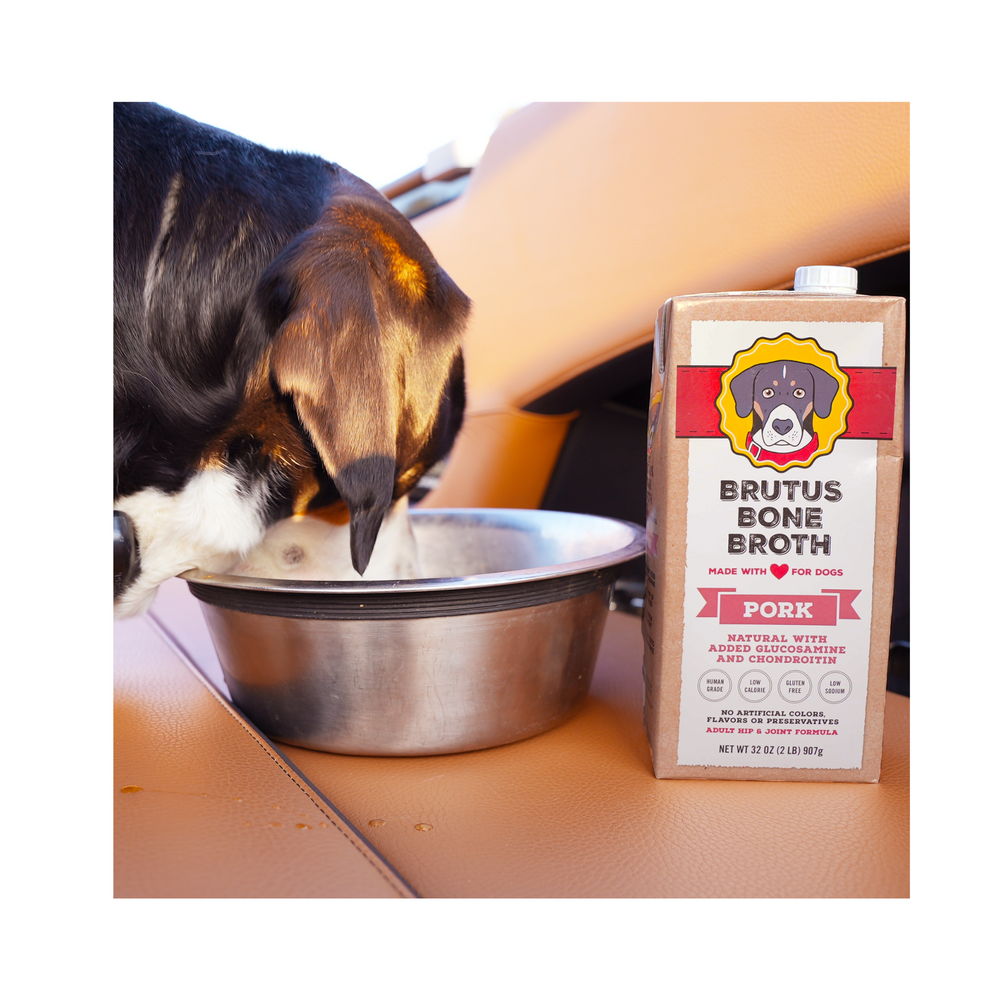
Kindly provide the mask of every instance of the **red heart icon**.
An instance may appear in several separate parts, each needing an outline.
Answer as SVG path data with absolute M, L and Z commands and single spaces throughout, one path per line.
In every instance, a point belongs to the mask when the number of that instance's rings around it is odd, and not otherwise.
M 771 564 L 770 569 L 771 573 L 779 580 L 787 574 L 789 568 L 787 564 Z

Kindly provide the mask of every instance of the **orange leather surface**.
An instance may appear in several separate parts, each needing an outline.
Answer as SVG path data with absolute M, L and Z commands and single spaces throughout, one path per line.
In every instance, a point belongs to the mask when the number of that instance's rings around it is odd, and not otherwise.
M 463 196 L 413 221 L 443 267 L 473 300 L 474 308 L 465 343 L 470 435 L 477 415 L 523 405 L 595 365 L 651 340 L 657 308 L 671 295 L 790 286 L 795 268 L 805 263 L 850 264 L 900 251 L 909 244 L 909 106 L 904 103 L 649 103 L 530 104 L 499 124 Z M 479 467 L 487 458 L 460 438 L 440 484 L 449 505 L 489 506 Z M 496 462 L 504 461 L 495 442 Z
M 463 470 L 461 489 L 456 489 L 457 480 L 445 481 L 420 503 L 426 507 L 464 506 L 470 489 L 475 493 L 478 507 L 537 508 L 540 504 L 570 424 L 576 414 L 556 415 L 540 415 L 506 408 L 502 410 L 469 415 L 465 420 L 460 438 L 449 459 L 449 464 L 455 461 Z
M 641 643 L 638 618 L 619 613 L 610 615 L 590 697 L 581 714 L 553 731 L 518 744 L 454 756 L 410 759 L 350 758 L 289 747 L 284 751 L 359 827 L 375 822 L 365 833 L 423 895 L 450 897 L 881 897 L 908 896 L 908 700 L 889 694 L 882 780 L 876 785 L 654 779 L 641 722 Z
M 256 735 L 171 647 L 147 615 L 115 624 L 115 700 L 114 759 L 115 897 L 412 897 L 412 889 Z
M 284 746 L 280 750 L 350 820 L 420 895 L 445 897 L 907 897 L 909 890 L 909 700 L 888 693 L 882 777 L 876 785 L 654 779 L 642 719 L 641 640 L 638 617 L 613 612 L 609 617 L 589 699 L 579 715 L 550 732 L 517 744 L 464 754 L 421 758 L 355 758 Z M 208 673 L 218 670 L 199 609 L 180 581 L 170 581 L 154 609 Z

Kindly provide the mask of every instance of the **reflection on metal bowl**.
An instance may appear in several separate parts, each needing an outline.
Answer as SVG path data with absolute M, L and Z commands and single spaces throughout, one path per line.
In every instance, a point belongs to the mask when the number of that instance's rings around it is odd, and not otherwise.
M 399 581 L 341 582 L 261 579 L 190 572 L 183 575 L 202 605 L 233 701 L 265 735 L 296 745 L 339 753 L 389 756 L 449 753 L 496 746 L 542 733 L 576 713 L 587 695 L 608 610 L 611 588 L 622 564 L 644 552 L 644 530 L 634 524 L 595 516 L 532 510 L 429 509 L 410 514 L 425 578 Z

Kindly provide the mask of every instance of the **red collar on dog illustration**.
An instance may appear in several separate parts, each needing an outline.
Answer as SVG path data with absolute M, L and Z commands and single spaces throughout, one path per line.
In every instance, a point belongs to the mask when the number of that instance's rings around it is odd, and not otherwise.
M 754 439 L 752 430 L 747 436 L 746 446 L 751 456 L 760 462 L 806 462 L 818 448 L 818 441 L 815 435 L 811 434 L 806 445 L 794 452 L 788 453 L 771 452 L 761 447 Z

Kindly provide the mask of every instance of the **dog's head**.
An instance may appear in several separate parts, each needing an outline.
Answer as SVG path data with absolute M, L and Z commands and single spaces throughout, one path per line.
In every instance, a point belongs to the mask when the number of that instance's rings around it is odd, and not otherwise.
M 337 504 L 331 515 L 350 522 L 351 562 L 359 573 L 366 569 L 384 515 L 452 445 L 464 411 L 464 375 L 459 343 L 470 305 L 405 218 L 376 190 L 341 168 L 315 157 L 273 152 L 152 105 L 115 105 L 115 615 L 135 614 L 148 606 L 160 582 L 194 567 L 222 574 L 259 545 L 267 529 L 285 517 Z
M 792 361 L 778 361 L 751 366 L 733 378 L 730 384 L 738 415 L 744 418 L 753 414 L 752 436 L 768 451 L 783 453 L 794 452 L 808 442 L 813 432 L 812 419 L 814 414 L 824 418 L 829 415 L 840 384 L 833 376 L 814 365 Z
M 416 231 L 383 198 L 362 191 L 337 195 L 330 201 L 318 222 L 288 245 L 262 276 L 256 300 L 271 340 L 266 351 L 270 381 L 291 401 L 298 421 L 323 468 L 351 513 L 351 559 L 359 574 L 366 568 L 384 515 L 452 445 L 464 412 L 464 377 L 460 338 L 471 306 L 469 301 L 438 264 Z M 322 493 L 319 485 L 304 479 L 299 491 Z M 299 494 L 294 501 L 299 509 L 312 497 Z

